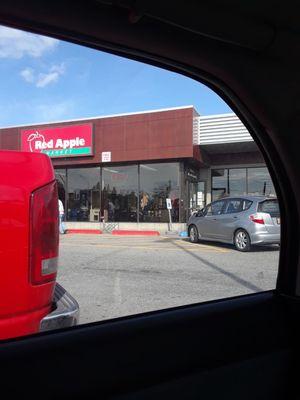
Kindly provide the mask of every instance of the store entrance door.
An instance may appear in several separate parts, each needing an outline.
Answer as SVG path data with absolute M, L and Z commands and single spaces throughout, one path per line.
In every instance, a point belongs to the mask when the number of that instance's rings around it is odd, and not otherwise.
M 188 181 L 188 212 L 187 219 L 192 215 L 193 211 L 196 211 L 197 207 L 197 182 Z
M 197 208 L 198 210 L 204 208 L 206 204 L 206 182 L 204 181 L 200 181 L 198 182 L 197 195 Z
M 205 207 L 206 203 L 206 182 L 204 181 L 195 182 L 189 181 L 188 184 L 188 218 L 193 212 L 201 209 Z

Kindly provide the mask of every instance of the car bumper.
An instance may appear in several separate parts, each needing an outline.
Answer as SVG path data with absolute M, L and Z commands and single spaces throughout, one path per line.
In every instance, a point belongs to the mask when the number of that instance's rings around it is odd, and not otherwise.
M 251 235 L 251 243 L 254 244 L 280 244 L 280 233 L 276 234 L 264 233 L 257 233 Z
M 60 285 L 56 283 L 53 302 L 53 311 L 42 319 L 40 325 L 40 332 L 64 328 L 73 326 L 78 324 L 79 319 L 79 306 L 76 300 Z

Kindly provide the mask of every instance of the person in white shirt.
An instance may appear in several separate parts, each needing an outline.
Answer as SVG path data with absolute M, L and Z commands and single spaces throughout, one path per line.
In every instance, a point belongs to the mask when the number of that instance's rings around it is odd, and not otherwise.
M 64 207 L 62 202 L 59 198 L 58 200 L 59 216 L 59 232 L 62 234 L 66 233 L 65 232 L 63 221 L 64 219 Z

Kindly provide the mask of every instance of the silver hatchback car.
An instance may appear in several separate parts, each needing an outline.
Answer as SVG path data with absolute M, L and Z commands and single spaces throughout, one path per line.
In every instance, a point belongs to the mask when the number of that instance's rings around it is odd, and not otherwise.
M 280 244 L 280 216 L 278 200 L 275 198 L 260 196 L 238 196 L 224 198 L 211 203 L 201 210 L 195 213 L 189 218 L 188 225 L 188 233 L 191 242 L 197 243 L 199 239 L 217 241 L 227 243 L 234 244 L 237 250 L 245 252 L 250 250 L 251 245 L 268 244 Z

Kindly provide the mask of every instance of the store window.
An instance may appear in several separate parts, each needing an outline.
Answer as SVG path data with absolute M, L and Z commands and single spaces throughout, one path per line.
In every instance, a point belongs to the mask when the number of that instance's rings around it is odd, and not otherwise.
M 111 167 L 102 167 L 102 210 L 105 223 L 106 222 L 137 222 L 138 198 L 138 165 L 131 165 L 133 166 Z
M 268 196 L 273 195 L 275 196 L 275 190 L 270 176 L 268 171 L 266 167 L 262 167 L 264 168 L 248 168 L 248 193 L 254 195 L 264 195 Z
M 140 164 L 140 222 L 168 222 L 169 218 L 166 203 L 167 198 L 171 198 L 172 208 L 171 213 L 173 222 L 179 222 L 179 200 L 180 196 L 179 185 L 179 163 L 161 163 L 157 164 Z
M 248 168 L 216 169 L 212 171 L 212 197 L 214 201 L 227 195 L 233 196 L 250 195 L 277 196 L 270 176 L 266 167 L 250 167 Z
M 206 189 L 206 183 L 205 181 L 202 181 L 198 182 L 197 200 L 197 208 L 201 209 L 205 207 L 205 203 Z
M 228 194 L 228 169 L 215 169 L 213 170 L 212 171 L 212 199 L 213 201 L 218 199 L 222 197 L 227 194 Z
M 58 189 L 58 195 L 59 199 L 63 202 L 64 207 L 66 208 L 66 196 L 67 174 L 66 169 L 56 169 L 55 172 L 55 176 L 57 181 Z
M 67 169 L 67 189 L 68 193 L 67 204 L 67 221 L 75 221 L 98 222 L 100 219 L 100 170 L 99 166 L 94 168 L 83 168 Z
M 241 168 L 237 169 L 229 169 L 228 172 L 229 180 L 228 178 L 229 189 L 228 187 L 228 192 L 231 196 L 242 195 L 246 195 L 247 193 L 246 171 L 246 168 Z

